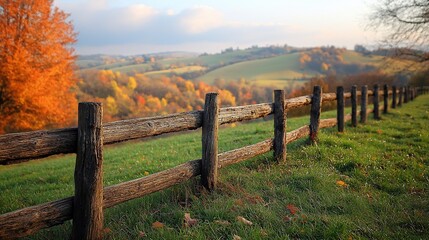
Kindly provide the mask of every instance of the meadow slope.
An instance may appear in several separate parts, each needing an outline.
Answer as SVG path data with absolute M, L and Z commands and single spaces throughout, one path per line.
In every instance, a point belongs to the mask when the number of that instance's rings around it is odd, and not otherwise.
M 429 144 L 429 95 L 425 95 L 383 116 L 381 122 L 370 119 L 367 124 L 352 128 L 347 124 L 346 133 L 338 134 L 335 128 L 321 130 L 318 145 L 307 145 L 305 138 L 289 145 L 287 162 L 279 165 L 272 162 L 272 152 L 221 170 L 219 189 L 210 195 L 198 188 L 198 178 L 170 189 L 122 204 L 107 210 L 105 221 L 105 239 L 232 239 L 234 235 L 247 239 L 423 239 L 429 238 L 429 160 L 426 155 Z M 106 186 L 144 176 L 179 164 L 188 160 L 200 158 L 200 131 L 105 147 L 104 182 Z M 6 212 L 72 195 L 73 183 L 74 154 L 7 166 L 0 166 L 0 213 Z M 221 128 L 219 141 L 220 151 L 225 151 L 260 141 L 273 135 L 273 122 L 269 120 L 229 126 Z M 27 239 L 65 239 L 69 237 L 71 226 L 71 222 L 45 230 Z M 308 123 L 308 117 L 288 119 L 288 129 L 294 129 Z M 199 221 L 195 226 L 187 228 L 182 225 L 185 212 Z M 236 220 L 239 215 L 254 223 L 249 226 Z M 321 117 L 334 117 L 336 112 L 327 112 Z M 154 222 L 161 222 L 164 227 L 152 228 Z

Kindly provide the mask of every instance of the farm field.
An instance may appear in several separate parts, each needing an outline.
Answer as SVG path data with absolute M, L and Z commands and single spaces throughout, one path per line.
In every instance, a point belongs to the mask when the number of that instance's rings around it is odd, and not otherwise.
M 310 51 L 301 50 L 301 51 L 276 55 L 264 55 L 259 51 L 264 51 L 264 48 L 256 49 L 238 50 L 231 52 L 225 52 L 216 54 L 202 55 L 195 57 L 190 57 L 185 54 L 172 55 L 165 58 L 161 58 L 155 62 L 164 70 L 153 70 L 153 63 L 146 63 L 136 64 L 129 60 L 123 59 L 119 62 L 107 64 L 98 63 L 96 67 L 83 69 L 82 71 L 93 69 L 105 69 L 126 74 L 144 73 L 146 76 L 157 77 L 163 75 L 169 76 L 173 74 L 177 75 L 195 72 L 206 71 L 203 75 L 195 77 L 195 80 L 203 81 L 212 85 L 216 79 L 222 79 L 228 81 L 236 81 L 244 79 L 257 86 L 272 86 L 282 88 L 295 89 L 300 87 L 309 79 L 316 76 L 323 76 L 327 73 L 317 70 L 311 69 L 307 66 L 302 66 L 300 62 L 300 58 L 302 54 Z M 344 64 L 350 64 L 371 66 L 383 73 L 388 74 L 395 74 L 405 70 L 416 71 L 419 69 L 419 64 L 411 61 L 386 58 L 376 55 L 372 55 L 366 56 L 360 53 L 349 50 L 345 50 L 340 54 Z M 78 65 L 83 66 L 90 64 L 95 64 L 93 60 L 84 58 L 78 61 Z
M 232 239 L 234 235 L 247 239 L 327 238 L 334 239 L 364 238 L 375 239 L 405 239 L 416 238 L 423 239 L 429 237 L 429 200 L 427 196 L 429 188 L 429 162 L 426 154 L 429 144 L 429 131 L 426 126 L 429 120 L 429 96 L 425 95 L 383 116 L 383 121 L 370 121 L 353 129 L 348 126 L 343 134 L 336 133 L 336 128 L 321 130 L 318 145 L 306 145 L 304 139 L 288 145 L 288 158 L 286 163 L 278 165 L 272 162 L 272 152 L 245 162 L 220 170 L 220 188 L 212 194 L 197 190 L 198 183 L 197 179 L 161 192 L 128 202 L 106 210 L 105 235 L 107 239 L 140 239 L 143 235 L 150 239 Z M 109 146 L 105 148 L 104 173 L 104 182 L 106 186 L 140 177 L 169 168 L 189 160 L 200 158 L 200 131 Z M 0 212 L 4 213 L 25 207 L 73 195 L 74 155 L 47 159 L 0 167 Z M 260 141 L 273 135 L 273 124 L 271 120 L 224 127 L 220 130 L 219 145 L 221 152 Z M 27 239 L 60 239 L 70 234 L 71 222 L 45 230 Z M 308 123 L 308 117 L 288 119 L 288 129 L 294 129 Z M 185 212 L 199 221 L 195 226 L 188 228 L 182 226 Z M 238 221 L 236 216 L 241 216 L 254 223 L 249 226 Z M 323 113 L 323 118 L 336 116 L 334 111 Z M 154 222 L 161 222 L 163 227 L 152 228 Z
M 258 80 L 261 85 L 266 80 L 271 81 L 269 80 L 285 81 L 313 77 L 319 73 L 306 69 L 301 69 L 299 63 L 299 57 L 300 53 L 294 53 L 275 57 L 255 60 L 242 62 L 226 66 L 207 73 L 199 78 L 200 79 L 206 82 L 212 83 L 216 78 L 222 78 L 226 80 L 237 80 L 241 78 L 252 81 Z

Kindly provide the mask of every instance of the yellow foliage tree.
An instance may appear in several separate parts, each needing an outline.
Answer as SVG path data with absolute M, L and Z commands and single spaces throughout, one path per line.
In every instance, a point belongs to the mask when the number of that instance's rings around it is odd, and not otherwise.
M 75 42 L 75 35 L 72 24 L 67 21 L 68 15 L 52 5 L 52 0 L 0 0 L 0 128 L 0 132 L 12 132 L 54 127 L 68 125 L 75 121 L 76 109 L 77 105 L 75 95 L 70 89 L 77 83 L 73 76 L 73 65 L 74 61 L 73 50 L 69 45 Z

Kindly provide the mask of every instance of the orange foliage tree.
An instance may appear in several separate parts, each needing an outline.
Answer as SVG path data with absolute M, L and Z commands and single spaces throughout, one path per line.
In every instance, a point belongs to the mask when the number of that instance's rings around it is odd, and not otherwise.
M 76 108 L 76 98 L 71 88 L 76 84 L 73 74 L 73 65 L 75 58 L 73 54 L 73 49 L 69 46 L 76 41 L 72 24 L 67 20 L 68 14 L 53 6 L 53 0 L 0 0 L 0 132 L 13 132 L 55 127 L 68 125 L 75 120 Z

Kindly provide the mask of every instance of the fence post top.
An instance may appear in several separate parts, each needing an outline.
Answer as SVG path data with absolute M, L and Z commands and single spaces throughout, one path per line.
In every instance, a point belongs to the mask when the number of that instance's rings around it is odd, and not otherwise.
M 102 106 L 103 105 L 102 102 L 80 102 L 77 104 L 82 105 L 98 105 Z

